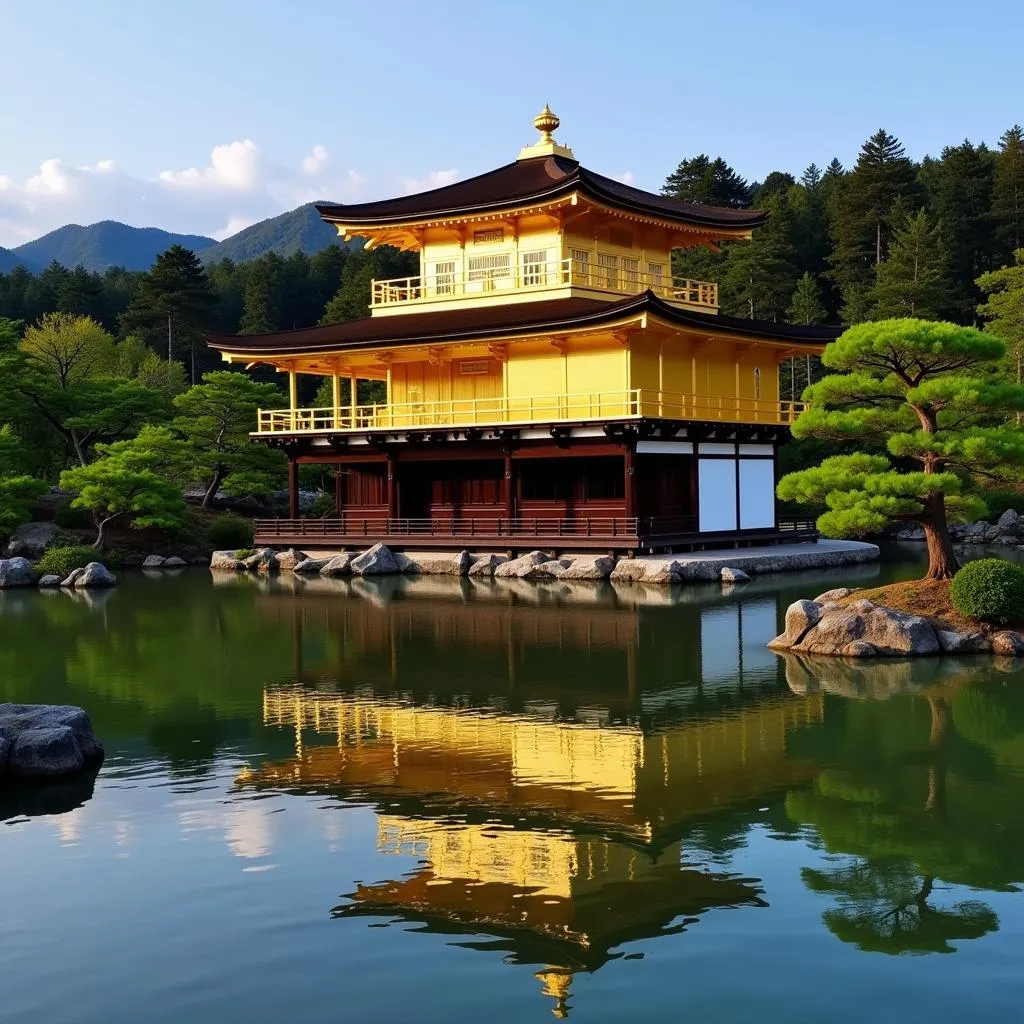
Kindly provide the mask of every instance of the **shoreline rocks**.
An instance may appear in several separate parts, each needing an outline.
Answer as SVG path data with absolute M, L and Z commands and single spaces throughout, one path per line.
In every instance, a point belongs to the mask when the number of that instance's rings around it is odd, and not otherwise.
M 1024 656 L 1024 634 L 1006 630 L 989 635 L 979 630 L 968 632 L 942 629 L 927 618 L 895 610 L 864 599 L 841 605 L 837 602 L 851 594 L 845 587 L 822 594 L 815 601 L 801 600 L 790 605 L 786 612 L 784 632 L 766 645 L 775 652 L 852 658 L 891 657 L 917 657 L 947 654 L 971 654 L 988 653 L 1017 657 Z
M 82 708 L 70 705 L 33 705 L 0 703 L 0 777 L 34 779 L 73 774 L 102 761 L 104 754 L 103 748 L 93 731 L 88 714 Z

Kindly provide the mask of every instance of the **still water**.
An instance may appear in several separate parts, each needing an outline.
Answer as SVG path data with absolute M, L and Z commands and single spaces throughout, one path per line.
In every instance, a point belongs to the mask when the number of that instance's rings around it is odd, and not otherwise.
M 789 601 L 839 584 L 873 585 L 919 572 L 904 553 L 880 567 L 762 578 L 745 588 L 473 583 L 464 580 L 213 582 L 203 570 L 150 580 L 137 573 L 109 594 L 7 593 L 0 595 L 0 700 L 82 703 L 109 752 L 98 778 L 71 787 L 0 794 L 0 1019 L 32 1022 L 349 1021 L 551 1020 L 884 1021 L 1019 1019 L 1024 896 L 1024 671 L 983 657 L 857 667 L 774 656 L 765 649 Z

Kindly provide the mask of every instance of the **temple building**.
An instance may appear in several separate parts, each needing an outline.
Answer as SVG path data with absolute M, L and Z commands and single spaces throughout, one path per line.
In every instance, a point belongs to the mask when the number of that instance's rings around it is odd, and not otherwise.
M 778 521 L 775 504 L 776 449 L 803 406 L 780 397 L 779 368 L 786 359 L 818 353 L 837 331 L 734 318 L 719 313 L 717 283 L 674 278 L 671 258 L 676 249 L 748 239 L 767 216 L 759 211 L 706 206 L 645 192 L 586 169 L 553 136 L 559 121 L 547 107 L 534 121 L 541 138 L 504 167 L 441 188 L 380 202 L 317 207 L 345 241 L 363 238 L 368 249 L 384 245 L 419 254 L 418 275 L 371 282 L 370 315 L 354 321 L 263 335 L 208 337 L 229 364 L 269 365 L 289 376 L 289 408 L 260 411 L 253 439 L 283 448 L 290 463 L 290 518 L 257 523 L 256 543 L 335 547 L 382 541 L 392 546 L 634 551 L 797 538 Z M 323 520 L 299 520 L 297 467 L 306 462 L 335 468 L 337 515 Z M 330 379 L 332 402 L 329 408 L 300 407 L 300 374 Z M 382 401 L 360 404 L 360 382 L 377 381 Z

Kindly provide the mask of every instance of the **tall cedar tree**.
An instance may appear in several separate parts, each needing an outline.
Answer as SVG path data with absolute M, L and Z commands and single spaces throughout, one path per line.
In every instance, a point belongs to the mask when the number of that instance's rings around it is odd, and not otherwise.
M 187 352 L 190 358 L 193 384 L 196 372 L 195 346 L 203 330 L 211 326 L 216 305 L 216 299 L 207 274 L 195 253 L 177 243 L 158 256 L 151 270 L 141 276 L 137 295 L 120 319 L 124 330 L 142 329 L 147 333 L 147 339 L 159 349 L 164 344 L 168 362 Z
M 837 192 L 834 232 L 835 247 L 831 256 L 832 275 L 853 315 L 860 317 L 867 311 L 861 303 L 863 291 L 873 283 L 873 268 L 885 258 L 894 220 L 901 216 L 900 201 L 914 206 L 918 191 L 915 169 L 897 138 L 880 129 L 863 145 L 853 171 L 842 179 Z
M 1024 129 L 1018 124 L 1009 129 L 1001 136 L 993 183 L 992 211 L 997 239 L 1003 252 L 1000 262 L 1008 255 L 1007 250 L 1014 251 L 1024 246 Z
M 710 205 L 738 208 L 749 206 L 751 201 L 751 186 L 739 174 L 720 157 L 711 160 L 705 153 L 682 161 L 674 172 L 669 175 L 661 191 L 663 195 L 682 200 Z
M 938 319 L 949 311 L 951 286 L 948 270 L 948 252 L 941 225 L 932 221 L 922 208 L 915 214 L 906 216 L 903 224 L 896 229 L 886 259 L 876 267 L 876 281 L 870 292 L 873 318 L 916 317 L 922 319 Z
M 828 536 L 852 536 L 879 531 L 890 521 L 919 523 L 924 528 L 929 561 L 926 579 L 951 579 L 958 567 L 946 517 L 983 514 L 984 505 L 968 493 L 974 481 L 1001 482 L 1024 465 L 1024 434 L 1012 428 L 992 425 L 1010 412 L 1024 409 L 1024 387 L 1006 382 L 998 370 L 1006 348 L 1001 340 L 972 328 L 913 319 L 895 319 L 854 326 L 825 348 L 821 362 L 838 373 L 823 378 L 803 393 L 810 407 L 793 425 L 793 436 L 883 447 L 889 456 L 862 453 L 827 458 L 818 466 L 787 475 L 777 487 L 780 499 L 828 506 L 817 525 Z M 903 468 L 916 462 L 917 471 Z
M 823 323 L 827 314 L 821 300 L 821 293 L 817 282 L 811 273 L 805 272 L 798 281 L 790 302 L 787 314 L 787 318 L 790 323 L 805 325 L 811 325 Z
M 974 282 L 980 274 L 991 268 L 994 237 L 994 226 L 991 214 L 995 161 L 993 152 L 983 145 L 976 146 L 965 140 L 960 146 L 944 148 L 940 161 L 927 161 L 922 166 L 921 176 L 928 191 L 932 220 L 941 222 L 948 254 L 948 272 L 952 289 L 952 303 L 947 302 L 945 311 L 961 322 L 970 322 L 980 296 Z

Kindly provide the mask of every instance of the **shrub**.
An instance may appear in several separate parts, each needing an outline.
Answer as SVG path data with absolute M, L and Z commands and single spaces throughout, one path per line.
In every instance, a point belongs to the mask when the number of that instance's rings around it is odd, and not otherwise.
M 251 548 L 242 548 L 235 551 L 235 557 L 239 560 L 243 560 L 250 557 L 257 552 Z
M 313 518 L 327 518 L 336 514 L 336 506 L 334 496 L 326 493 L 321 493 L 312 503 L 307 513 L 308 517 Z
M 225 513 L 213 521 L 207 528 L 207 540 L 218 550 L 228 550 L 252 546 L 253 541 L 253 529 L 251 521 L 232 513 Z
M 999 559 L 981 559 L 966 564 L 956 574 L 950 587 L 950 599 L 955 609 L 961 614 L 969 618 L 1002 625 L 1021 622 L 1024 618 L 1024 569 L 1015 564 Z
M 66 529 L 82 528 L 92 526 L 92 518 L 88 510 L 72 507 L 69 500 L 64 500 L 57 505 L 53 514 L 53 522 L 59 527 Z
M 75 569 L 84 567 L 90 562 L 100 560 L 100 555 L 94 548 L 82 546 L 53 546 L 46 550 L 36 566 L 39 575 L 58 575 L 63 579 Z

